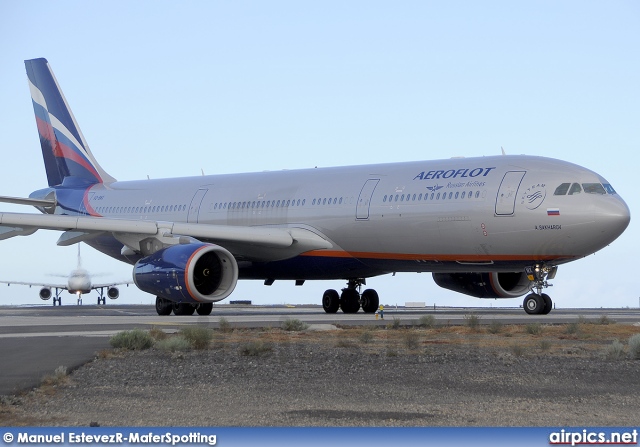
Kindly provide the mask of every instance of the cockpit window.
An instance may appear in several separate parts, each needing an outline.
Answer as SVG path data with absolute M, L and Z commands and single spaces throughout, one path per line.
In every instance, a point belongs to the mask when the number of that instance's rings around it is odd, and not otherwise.
M 592 194 L 599 194 L 604 195 L 607 193 L 601 183 L 583 183 L 582 185 L 585 192 L 585 193 Z
M 616 192 L 613 187 L 609 184 L 603 184 L 604 189 L 605 189 L 608 194 L 616 194 Z
M 569 191 L 569 195 L 578 194 L 582 192 L 582 189 L 579 183 L 573 183 Z
M 567 191 L 568 191 L 571 184 L 569 183 L 563 183 L 557 187 L 554 193 L 554 195 L 566 195 Z

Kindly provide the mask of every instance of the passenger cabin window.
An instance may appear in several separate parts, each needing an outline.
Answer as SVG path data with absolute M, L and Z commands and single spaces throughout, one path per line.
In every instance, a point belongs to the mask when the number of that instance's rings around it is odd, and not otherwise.
M 566 195 L 569 188 L 571 184 L 569 183 L 563 183 L 557 187 L 554 193 L 554 195 Z

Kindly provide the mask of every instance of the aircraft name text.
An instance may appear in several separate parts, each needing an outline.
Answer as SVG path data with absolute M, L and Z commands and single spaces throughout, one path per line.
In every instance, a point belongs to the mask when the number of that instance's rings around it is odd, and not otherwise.
M 546 230 L 562 230 L 561 225 L 536 225 L 535 228 L 535 230 L 543 231 Z

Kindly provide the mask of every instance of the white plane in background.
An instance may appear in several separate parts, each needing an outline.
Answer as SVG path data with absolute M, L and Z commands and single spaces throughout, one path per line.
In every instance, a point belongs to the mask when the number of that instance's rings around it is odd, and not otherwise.
M 48 300 L 53 297 L 53 305 L 61 305 L 61 292 L 66 291 L 77 296 L 77 305 L 82 305 L 82 295 L 89 293 L 95 289 L 99 294 L 97 301 L 98 305 L 106 305 L 106 296 L 115 301 L 119 296 L 119 292 L 118 285 L 128 284 L 132 284 L 132 281 L 114 282 L 109 283 L 93 284 L 91 278 L 90 274 L 82 265 L 80 250 L 80 244 L 78 244 L 77 267 L 68 275 L 66 284 L 59 284 L 28 282 L 12 281 L 0 281 L 0 283 L 9 285 L 18 285 L 37 286 L 42 287 L 39 293 L 39 297 L 43 300 Z
M 546 314 L 554 308 L 551 298 L 542 292 L 562 264 L 583 258 L 607 246 L 623 233 L 631 220 L 629 208 L 605 177 L 575 164 L 550 158 L 521 155 L 437 160 L 154 180 L 118 181 L 101 167 L 88 146 L 45 58 L 25 61 L 48 185 L 25 198 L 0 197 L 0 201 L 36 206 L 43 214 L 0 213 L 0 240 L 16 236 L 27 236 L 40 229 L 61 231 L 58 245 L 65 246 L 83 242 L 114 258 L 133 265 L 133 280 L 138 288 L 155 296 L 158 315 L 210 315 L 214 303 L 231 295 L 239 279 L 263 280 L 266 286 L 283 279 L 301 285 L 308 280 L 347 280 L 341 293 L 329 288 L 321 298 L 326 313 L 376 312 L 380 301 L 375 289 L 360 290 L 369 278 L 396 272 L 430 272 L 438 286 L 480 298 L 513 298 L 525 295 L 523 307 L 528 314 Z M 171 163 L 173 157 L 185 157 L 184 149 L 156 147 L 147 157 Z M 602 274 L 602 281 L 608 281 L 616 265 L 603 265 L 601 271 L 584 273 L 590 278 Z M 210 154 L 212 162 L 225 153 Z

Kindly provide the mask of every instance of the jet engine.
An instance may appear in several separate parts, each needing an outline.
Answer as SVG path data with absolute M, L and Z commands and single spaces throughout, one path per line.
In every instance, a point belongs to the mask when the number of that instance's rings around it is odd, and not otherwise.
M 51 289 L 47 287 L 44 287 L 40 290 L 39 294 L 40 298 L 45 301 L 50 299 L 52 295 L 51 290 Z
M 176 302 L 210 303 L 222 300 L 231 294 L 235 287 L 238 279 L 238 268 L 236 260 L 231 253 L 222 247 L 213 244 L 195 243 L 187 243 L 168 247 L 138 261 L 134 267 L 133 279 L 138 288 L 148 293 Z
M 532 283 L 524 272 L 492 272 L 490 273 L 433 273 L 432 275 L 434 280 L 438 286 L 454 291 L 479 298 L 513 298 L 521 296 L 525 294 L 530 290 Z
M 114 300 L 118 298 L 119 296 L 119 291 L 117 287 L 109 287 L 107 291 L 107 295 L 110 299 Z

